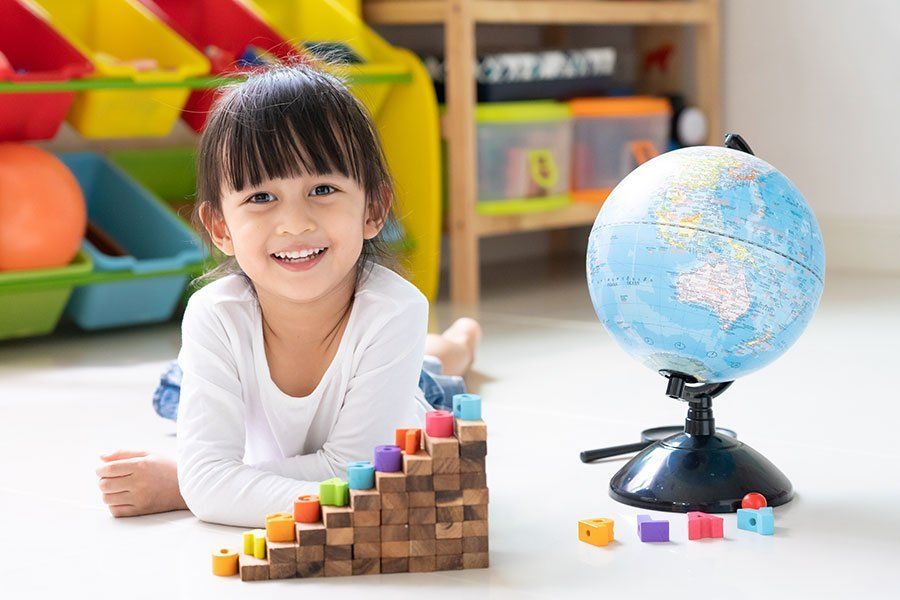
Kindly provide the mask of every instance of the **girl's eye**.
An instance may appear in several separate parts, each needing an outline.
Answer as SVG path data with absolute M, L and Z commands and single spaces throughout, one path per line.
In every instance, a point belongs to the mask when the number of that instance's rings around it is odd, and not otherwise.
M 326 184 L 322 184 L 316 186 L 312 191 L 311 195 L 316 196 L 326 196 L 332 194 L 337 190 L 333 186 Z
M 260 192 L 254 194 L 247 199 L 247 202 L 251 203 L 260 204 L 264 204 L 269 202 L 275 199 L 274 195 L 270 193 L 266 192 Z

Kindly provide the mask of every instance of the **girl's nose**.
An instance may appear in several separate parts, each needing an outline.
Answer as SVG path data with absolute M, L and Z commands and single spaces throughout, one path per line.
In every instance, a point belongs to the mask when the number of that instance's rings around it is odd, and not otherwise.
M 316 225 L 305 200 L 298 200 L 284 203 L 277 230 L 277 234 L 297 235 L 316 230 Z

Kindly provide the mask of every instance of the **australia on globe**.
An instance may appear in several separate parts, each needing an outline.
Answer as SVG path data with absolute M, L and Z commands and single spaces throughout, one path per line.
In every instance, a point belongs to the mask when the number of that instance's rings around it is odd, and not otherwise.
M 628 352 L 654 371 L 673 371 L 688 375 L 700 382 L 725 382 L 744 376 L 774 361 L 796 341 L 816 310 L 823 289 L 825 257 L 819 224 L 799 191 L 782 173 L 756 156 L 728 148 L 701 146 L 671 151 L 644 163 L 623 179 L 606 200 L 590 233 L 587 256 L 587 276 L 594 309 L 610 335 Z

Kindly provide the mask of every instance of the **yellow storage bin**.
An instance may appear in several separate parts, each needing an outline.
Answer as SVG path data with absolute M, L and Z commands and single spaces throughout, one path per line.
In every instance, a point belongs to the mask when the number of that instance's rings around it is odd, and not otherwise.
M 44 10 L 46 18 L 69 42 L 90 57 L 96 68 L 92 78 L 159 85 L 160 87 L 129 88 L 127 84 L 117 88 L 90 90 L 77 94 L 67 119 L 84 137 L 105 138 L 167 135 L 177 120 L 191 90 L 178 84 L 189 78 L 209 73 L 210 65 L 206 58 L 135 0 L 32 0 Z

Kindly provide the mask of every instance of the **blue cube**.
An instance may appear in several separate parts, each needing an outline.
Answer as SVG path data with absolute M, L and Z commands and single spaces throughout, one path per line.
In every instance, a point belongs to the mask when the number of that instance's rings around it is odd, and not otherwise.
M 774 512 L 772 507 L 765 507 L 760 509 L 738 509 L 737 514 L 737 524 L 739 529 L 749 531 L 753 531 L 763 535 L 774 535 Z
M 454 395 L 452 401 L 452 411 L 455 418 L 465 420 L 479 420 L 482 418 L 481 413 L 481 395 L 464 393 Z
M 372 489 L 375 485 L 375 468 L 371 461 L 356 461 L 348 464 L 347 469 L 347 473 L 349 489 L 364 490 Z

